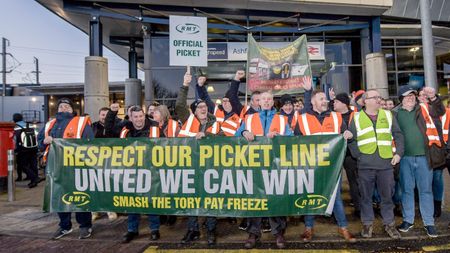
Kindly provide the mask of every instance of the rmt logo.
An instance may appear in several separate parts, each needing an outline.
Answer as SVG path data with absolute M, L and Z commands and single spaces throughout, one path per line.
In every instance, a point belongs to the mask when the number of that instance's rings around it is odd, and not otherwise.
M 200 27 L 198 25 L 189 23 L 184 23 L 186 24 L 180 24 L 176 26 L 176 30 L 181 33 L 186 34 L 196 34 L 200 32 Z

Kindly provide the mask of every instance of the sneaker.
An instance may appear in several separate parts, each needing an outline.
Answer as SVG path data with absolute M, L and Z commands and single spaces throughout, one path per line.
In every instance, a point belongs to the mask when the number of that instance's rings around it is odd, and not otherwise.
M 137 237 L 138 237 L 139 234 L 136 232 L 132 232 L 128 231 L 123 237 L 122 239 L 122 243 L 128 243 L 130 242 Z
M 396 239 L 400 239 L 401 237 L 400 233 L 397 230 L 394 225 L 395 224 L 391 224 L 389 225 L 385 225 L 385 230 L 386 232 L 391 238 Z
M 361 232 L 361 236 L 364 238 L 371 238 L 373 233 L 373 228 L 372 224 L 368 225 L 363 225 L 363 228 Z
M 117 213 L 113 212 L 107 212 L 108 218 L 110 221 L 113 221 L 117 219 L 118 218 Z
M 352 243 L 356 242 L 356 238 L 352 235 L 348 229 L 344 227 L 340 227 L 339 229 L 338 227 L 338 232 L 347 242 L 351 242 Z
M 151 240 L 155 241 L 159 239 L 160 239 L 160 235 L 159 230 L 152 230 L 150 236 L 151 234 Z
M 252 234 L 249 234 L 249 236 L 245 243 L 244 247 L 247 249 L 253 249 L 256 245 L 259 240 L 259 239 L 256 235 Z
M 272 230 L 270 225 L 269 220 L 268 218 L 264 218 L 262 219 L 261 232 L 263 233 L 267 233 L 272 231 L 270 230 Z
M 187 243 L 197 240 L 200 238 L 200 232 L 198 231 L 193 231 L 189 230 L 182 239 L 181 242 L 182 243 L 184 244 Z
M 245 231 L 247 231 L 248 227 L 247 226 L 247 218 L 244 218 L 238 227 L 238 229 Z
M 286 248 L 286 241 L 284 237 L 283 233 L 278 233 L 276 236 L 276 244 L 278 248 L 278 249 L 282 249 Z
M 436 229 L 434 225 L 430 225 L 428 226 L 424 226 L 425 230 L 426 230 L 427 234 L 430 238 L 434 238 L 438 237 L 438 235 Z
M 61 229 L 63 228 L 58 228 L 58 229 L 54 234 L 52 237 L 53 240 L 57 240 L 61 238 L 66 235 L 70 234 L 73 230 L 71 229 L 67 230 Z
M 90 237 L 92 233 L 92 228 L 82 227 L 84 228 L 80 228 L 79 233 L 79 239 L 85 239 Z
M 92 219 L 91 217 L 92 222 L 100 218 L 100 213 L 96 212 L 92 212 Z
M 216 243 L 216 234 L 214 230 L 210 231 L 208 231 L 207 234 L 207 240 L 208 246 L 214 246 Z
M 399 231 L 402 232 L 406 233 L 407 232 L 414 227 L 414 224 L 404 221 L 398 228 Z
M 305 227 L 305 229 L 302 235 L 301 234 L 301 239 L 305 242 L 309 242 L 311 241 L 313 237 L 313 233 L 314 233 L 312 228 L 309 228 Z

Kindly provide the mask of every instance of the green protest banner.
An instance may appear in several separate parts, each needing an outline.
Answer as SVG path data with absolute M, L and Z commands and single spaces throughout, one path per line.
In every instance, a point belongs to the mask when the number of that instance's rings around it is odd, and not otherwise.
M 254 40 L 253 36 L 249 33 L 248 38 L 248 52 L 247 56 L 248 68 L 248 86 L 250 91 L 261 91 L 272 90 L 275 95 L 288 94 L 301 92 L 304 84 L 312 82 L 312 75 L 309 58 L 307 40 L 306 35 L 303 35 L 293 42 L 281 48 L 268 48 L 262 46 Z
M 44 212 L 112 211 L 122 213 L 164 214 L 175 215 L 242 217 L 262 217 L 313 214 L 320 215 L 328 215 L 332 212 L 346 147 L 346 142 L 340 134 L 316 136 L 276 137 L 272 139 L 258 136 L 255 141 L 249 143 L 244 138 L 230 137 L 209 137 L 198 140 L 194 138 L 143 138 L 82 140 L 72 139 L 56 139 L 51 145 L 47 168 L 47 176 L 44 203 Z

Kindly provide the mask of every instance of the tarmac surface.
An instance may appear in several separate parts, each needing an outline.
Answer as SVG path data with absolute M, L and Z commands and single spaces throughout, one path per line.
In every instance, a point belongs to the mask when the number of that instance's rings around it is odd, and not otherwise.
M 44 213 L 42 209 L 44 182 L 40 183 L 36 188 L 31 189 L 27 187 L 27 181 L 16 183 L 16 201 L 8 202 L 6 193 L 0 193 L 0 252 L 62 252 L 66 253 L 75 252 L 128 252 L 190 252 L 194 253 L 211 252 L 267 252 L 272 251 L 283 252 L 450 252 L 450 231 L 448 227 L 450 220 L 450 176 L 446 169 L 444 173 L 445 187 L 444 207 L 442 216 L 436 220 L 439 237 L 432 239 L 428 238 L 423 228 L 418 210 L 416 210 L 416 220 L 414 229 L 406 234 L 402 232 L 402 239 L 396 240 L 390 239 L 384 232 L 379 212 L 376 216 L 373 238 L 364 239 L 359 235 L 361 228 L 360 220 L 352 215 L 352 209 L 349 205 L 350 200 L 347 182 L 343 180 L 343 198 L 349 224 L 349 229 L 357 238 L 357 243 L 346 243 L 337 233 L 337 226 L 333 218 L 322 217 L 316 218 L 314 238 L 312 242 L 306 244 L 299 239 L 304 227 L 301 217 L 289 218 L 288 227 L 286 232 L 287 250 L 276 250 L 275 239 L 270 233 L 264 233 L 256 249 L 252 250 L 244 250 L 243 245 L 247 237 L 246 233 L 238 229 L 239 219 L 237 224 L 232 224 L 227 218 L 220 218 L 217 228 L 217 245 L 209 248 L 206 241 L 206 230 L 202 228 L 200 240 L 188 245 L 181 244 L 180 241 L 186 231 L 186 217 L 178 217 L 176 224 L 171 226 L 162 225 L 160 229 L 161 239 L 157 241 L 151 241 L 146 216 L 142 216 L 139 237 L 128 244 L 122 244 L 121 239 L 127 228 L 125 215 L 121 215 L 117 220 L 111 221 L 105 215 L 93 223 L 93 233 L 91 238 L 79 240 L 78 235 L 79 231 L 74 216 L 72 220 L 74 231 L 70 234 L 58 240 L 51 240 L 51 236 L 57 229 L 59 220 L 56 213 Z M 396 224 L 401 224 L 401 217 L 396 217 Z

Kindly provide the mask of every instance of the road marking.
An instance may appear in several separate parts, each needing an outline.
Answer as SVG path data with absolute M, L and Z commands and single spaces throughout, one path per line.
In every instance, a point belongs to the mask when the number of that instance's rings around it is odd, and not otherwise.
M 422 247 L 423 250 L 427 252 L 429 252 L 441 250 L 450 250 L 450 244 L 444 244 L 444 245 L 428 246 L 426 246 Z
M 359 250 L 337 249 L 313 249 L 309 250 L 301 249 L 282 250 L 274 249 L 254 249 L 250 250 L 242 249 L 230 250 L 226 249 L 220 250 L 222 249 L 160 249 L 156 246 L 149 246 L 143 253 L 174 253 L 178 252 L 189 253 L 215 253 L 219 252 L 228 253 L 259 253 L 264 252 L 297 253 L 354 253 L 359 253 Z

